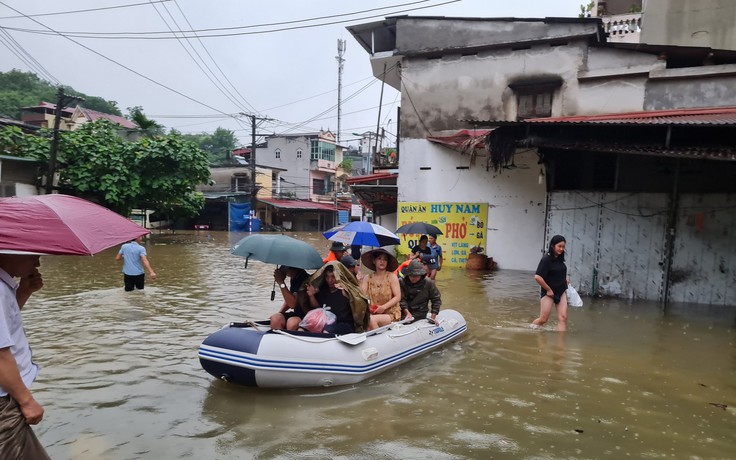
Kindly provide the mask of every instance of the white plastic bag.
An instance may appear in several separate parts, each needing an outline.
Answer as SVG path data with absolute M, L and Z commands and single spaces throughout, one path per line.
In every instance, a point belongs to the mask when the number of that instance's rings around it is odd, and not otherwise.
M 572 285 L 568 285 L 566 292 L 568 305 L 574 307 L 583 307 L 583 301 L 578 293 Z

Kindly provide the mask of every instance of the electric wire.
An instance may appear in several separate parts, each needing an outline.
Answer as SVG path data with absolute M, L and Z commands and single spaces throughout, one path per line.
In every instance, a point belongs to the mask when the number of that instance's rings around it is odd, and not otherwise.
M 195 31 L 175 31 L 178 33 L 185 34 L 200 33 L 199 38 L 209 38 L 254 35 L 312 28 L 373 19 L 386 16 L 386 14 L 379 14 L 348 19 L 300 26 L 279 28 L 259 31 L 230 33 L 208 34 L 201 34 L 208 29 L 202 29 Z M 109 34 L 121 34 L 120 32 L 102 32 L 54 31 L 54 33 L 67 37 L 93 39 L 100 39 L 159 40 L 168 40 L 177 39 L 177 36 L 139 36 L 139 34 L 162 34 L 168 32 L 123 32 L 120 36 L 108 35 Z M 420 10 L 442 6 L 462 1 L 463 0 L 449 0 L 444 2 L 432 5 L 389 12 L 389 16 Z M 5 27 L 6 29 L 29 33 L 45 35 L 53 35 L 50 32 L 37 29 L 16 28 L 12 27 Z M 179 35 L 178 38 L 183 38 L 188 39 L 197 37 L 193 35 Z M 302 20 L 305 22 L 316 20 L 312 19 Z M 344 15 L 357 14 L 355 13 L 348 13 Z M 387 8 L 395 8 L 395 6 Z
M 126 70 L 160 87 L 172 92 L 218 113 L 226 115 L 226 113 L 209 105 L 170 87 L 151 78 L 115 60 L 57 31 L 33 18 L 26 16 L 27 18 L 45 28 L 85 49 L 102 58 Z M 14 11 L 19 14 L 23 14 L 18 10 L 0 1 L 0 4 Z
M 246 110 L 243 106 L 233 99 L 233 97 L 223 90 L 222 83 L 217 78 L 209 67 L 191 43 L 187 40 L 176 39 L 178 42 L 204 75 L 205 75 L 218 91 L 223 95 L 240 110 Z M 166 26 L 168 28 L 173 31 L 168 22 L 158 9 L 155 4 L 152 3 L 151 5 Z M 165 5 L 162 5 L 176 27 L 180 27 L 179 26 L 176 20 Z M 189 50 L 189 47 L 194 52 L 199 60 L 196 59 Z M 210 74 L 205 70 L 205 66 L 209 70 Z
M 0 19 L 12 19 L 34 17 L 51 16 L 71 14 L 91 12 L 125 8 L 148 5 L 150 2 L 143 2 L 141 3 L 129 4 L 106 7 L 93 8 L 80 10 L 45 13 L 41 13 L 25 15 L 6 16 L 0 17 Z M 165 3 L 173 0 L 153 0 L 153 3 Z
M 200 44 L 212 62 L 227 82 L 232 88 L 249 109 L 245 111 L 251 111 L 254 113 L 258 113 L 258 111 L 242 94 L 232 82 L 227 75 L 222 69 L 212 55 L 201 39 L 195 34 L 197 36 L 197 40 Z M 186 15 L 177 2 L 174 0 L 174 4 L 177 8 L 182 16 L 189 26 L 189 27 L 193 29 L 192 25 L 188 19 Z
M 0 33 L 4 35 L 8 44 L 4 43 L 8 49 L 26 64 L 29 68 L 49 81 L 53 82 L 58 86 L 62 83 L 55 77 L 38 61 L 7 31 L 0 28 Z

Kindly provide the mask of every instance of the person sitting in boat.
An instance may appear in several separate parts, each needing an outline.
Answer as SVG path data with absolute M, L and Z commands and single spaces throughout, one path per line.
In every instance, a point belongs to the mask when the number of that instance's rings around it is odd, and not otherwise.
M 327 257 L 323 259 L 323 263 L 326 264 L 331 261 L 340 261 L 344 255 L 348 248 L 343 243 L 337 242 L 332 242 L 329 253 Z
M 300 292 L 300 303 L 310 309 L 325 306 L 330 307 L 330 311 L 336 315 L 336 321 L 325 328 L 324 332 L 337 334 L 358 333 L 365 332 L 368 326 L 370 314 L 368 308 L 368 299 L 363 294 L 354 277 L 341 262 L 331 261 L 314 273 Z
M 442 304 L 440 293 L 434 281 L 428 278 L 425 266 L 417 259 L 413 259 L 404 271 L 405 275 L 400 281 L 401 297 L 400 304 L 406 318 L 411 318 L 424 319 L 430 311 L 429 305 L 431 301 L 431 318 L 434 322 Z
M 349 254 L 345 254 L 340 260 L 343 265 L 347 268 L 349 272 L 355 276 L 357 282 L 360 283 L 362 276 L 359 271 L 355 258 Z
M 365 276 L 361 283 L 361 288 L 370 300 L 370 310 L 371 314 L 369 330 L 384 326 L 401 319 L 401 309 L 400 305 L 401 293 L 398 277 L 393 271 L 397 269 L 399 265 L 395 256 L 383 248 L 379 248 L 362 254 L 361 259 L 364 266 L 375 272 Z
M 300 322 L 306 313 L 298 302 L 297 294 L 304 283 L 308 279 L 309 275 L 304 269 L 291 267 L 283 265 L 274 271 L 274 280 L 277 284 L 283 297 L 284 301 L 279 311 L 270 317 L 270 325 L 271 329 L 278 329 L 297 330 Z M 290 281 L 288 290 L 285 281 L 285 277 L 289 277 Z

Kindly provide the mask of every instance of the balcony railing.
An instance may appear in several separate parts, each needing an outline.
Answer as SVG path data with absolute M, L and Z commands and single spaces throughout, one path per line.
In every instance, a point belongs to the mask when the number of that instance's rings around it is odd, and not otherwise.
M 334 161 L 332 161 L 321 159 L 311 159 L 310 162 L 310 170 L 316 170 L 335 173 L 336 169 L 336 165 Z
M 608 42 L 640 43 L 642 13 L 631 13 L 629 14 L 622 14 L 602 16 L 604 30 L 609 34 Z

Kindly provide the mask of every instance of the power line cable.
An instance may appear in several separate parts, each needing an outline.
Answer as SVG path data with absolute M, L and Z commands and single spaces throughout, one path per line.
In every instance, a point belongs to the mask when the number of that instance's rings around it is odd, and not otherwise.
M 50 16 L 71 14 L 91 12 L 125 8 L 141 6 L 148 5 L 148 2 L 139 3 L 95 8 L 79 10 L 59 12 L 43 13 L 31 14 L 27 15 L 22 15 L 8 16 L 0 17 L 0 19 L 12 19 L 34 17 Z M 155 3 L 163 3 L 168 2 L 173 0 L 154 0 Z
M 8 31 L 0 29 L 0 33 L 4 35 L 7 42 L 6 46 L 33 71 L 50 81 L 54 82 L 57 86 L 61 84 L 59 80 L 57 79 L 18 42 L 12 36 Z
M 209 105 L 183 93 L 155 80 L 97 51 L 61 33 L 30 17 L 27 18 L 32 21 L 62 37 L 93 53 L 98 56 L 123 68 L 156 85 L 172 92 L 200 105 L 222 114 L 227 115 L 226 113 Z M 0 1 L 0 4 L 20 14 L 24 14 L 18 10 L 9 6 L 5 3 Z
M 202 40 L 197 36 L 198 41 L 212 62 L 216 67 L 224 78 L 230 85 L 235 92 L 245 104 L 252 112 L 257 114 L 258 110 L 242 95 L 237 88 L 228 77 L 226 73 L 223 71 L 209 51 Z M 189 27 L 193 29 L 193 27 L 184 12 L 176 1 L 174 0 L 174 4 L 177 8 L 182 16 L 189 26 Z
M 349 19 L 322 23 L 249 32 L 240 32 L 199 35 L 199 38 L 208 38 L 263 34 L 311 28 L 320 27 L 383 17 L 396 15 L 402 13 L 433 8 L 462 1 L 463 0 L 450 0 L 441 3 L 420 7 L 394 11 L 382 14 L 358 17 Z M 167 40 L 176 39 L 176 36 L 144 36 L 155 34 L 170 34 L 171 32 L 150 31 L 146 32 L 95 32 L 73 31 L 61 31 L 57 34 L 77 38 L 149 40 Z M 30 33 L 49 35 L 51 34 L 44 30 L 7 27 L 7 29 Z M 227 30 L 236 28 L 217 28 L 213 29 L 202 29 L 195 31 L 176 31 L 177 33 L 186 34 L 199 33 L 216 30 Z M 177 38 L 198 38 L 192 35 L 181 35 Z M 311 18 L 295 22 L 310 22 L 319 18 Z M 335 16 L 347 16 L 361 13 L 354 12 Z M 385 7 L 379 9 L 394 8 L 403 5 L 396 5 L 391 7 Z M 422 3 L 429 0 L 423 0 L 419 2 L 413 2 L 406 4 Z M 242 28 L 251 28 L 260 26 L 243 26 Z
M 192 44 L 187 40 L 177 39 L 177 41 L 200 70 L 209 80 L 220 93 L 222 94 L 240 110 L 246 110 L 243 106 L 233 99 L 232 95 L 228 95 L 228 93 L 224 91 L 222 84 L 207 65 Z M 151 5 L 166 26 L 168 28 L 173 31 L 165 17 L 161 13 L 153 2 Z M 171 14 L 166 5 L 162 5 L 169 16 L 178 29 L 179 26 L 176 20 Z M 195 58 L 190 51 L 189 48 L 194 52 L 199 60 Z M 207 72 L 208 69 L 210 73 Z

